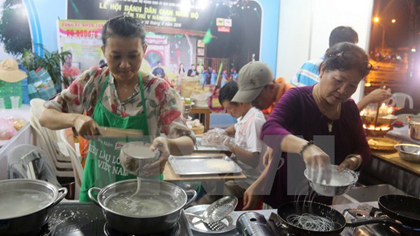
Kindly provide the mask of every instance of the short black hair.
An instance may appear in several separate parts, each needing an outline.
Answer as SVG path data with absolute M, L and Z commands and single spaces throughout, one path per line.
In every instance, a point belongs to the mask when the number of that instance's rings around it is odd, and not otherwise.
M 369 73 L 372 68 L 371 64 L 369 62 L 368 56 L 364 50 L 358 46 L 352 43 L 346 42 L 338 43 L 331 47 L 327 50 L 322 64 L 325 65 L 325 69 L 329 71 L 339 70 L 342 71 L 346 70 L 357 69 L 363 78 L 364 77 L 369 74 Z
M 230 81 L 221 88 L 219 92 L 219 101 L 221 105 L 224 101 L 227 101 L 236 104 L 235 102 L 231 102 L 238 90 L 238 86 L 236 82 L 234 81 Z
M 339 43 L 343 42 L 358 43 L 358 36 L 357 32 L 350 27 L 346 26 L 339 26 L 332 30 L 331 34 L 330 32 L 329 43 L 329 47 L 331 47 L 336 44 Z
M 119 15 L 108 20 L 104 25 L 102 31 L 102 42 L 104 47 L 106 47 L 107 40 L 109 37 L 116 36 L 127 38 L 133 38 L 137 37 L 141 39 L 144 49 L 145 43 L 145 32 L 142 21 L 140 19 L 128 16 L 129 15 Z

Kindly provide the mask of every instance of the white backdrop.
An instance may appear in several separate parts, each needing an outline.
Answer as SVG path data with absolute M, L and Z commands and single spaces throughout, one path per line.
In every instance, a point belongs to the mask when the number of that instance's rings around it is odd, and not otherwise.
M 359 34 L 359 41 L 358 45 L 368 51 L 370 36 L 371 21 L 373 9 L 373 0 L 354 0 L 350 1 L 346 0 L 282 0 L 280 3 L 280 13 L 279 32 L 276 77 L 284 77 L 287 81 L 291 80 L 303 63 L 310 59 L 317 58 L 323 55 L 328 46 L 329 34 L 336 26 L 350 26 Z M 363 92 L 363 83 L 361 83 L 356 93 L 352 96 L 357 102 L 360 98 Z

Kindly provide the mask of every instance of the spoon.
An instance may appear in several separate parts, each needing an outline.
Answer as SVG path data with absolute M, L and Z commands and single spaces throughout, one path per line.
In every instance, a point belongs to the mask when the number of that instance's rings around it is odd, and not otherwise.
M 197 215 L 192 213 L 185 213 L 185 214 L 194 216 L 198 218 L 203 222 L 208 224 L 216 222 L 221 220 L 231 213 L 234 210 L 238 203 L 238 199 L 234 196 L 226 196 L 212 203 L 201 215 Z

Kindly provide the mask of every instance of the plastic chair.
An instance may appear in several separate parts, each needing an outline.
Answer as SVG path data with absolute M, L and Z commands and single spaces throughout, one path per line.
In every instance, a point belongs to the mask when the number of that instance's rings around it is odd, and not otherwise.
M 74 177 L 73 168 L 67 149 L 64 145 L 59 144 L 57 131 L 54 131 L 41 126 L 39 122 L 39 118 L 41 114 L 44 109 L 44 100 L 35 98 L 30 101 L 31 107 L 31 114 L 30 123 L 32 127 L 35 132 L 37 139 L 41 141 L 39 145 L 48 155 L 54 167 L 57 176 L 62 177 Z M 62 146 L 62 149 L 59 147 Z
M 58 181 L 53 168 L 52 164 L 47 155 L 44 151 L 37 147 L 33 145 L 26 144 L 22 144 L 15 147 L 9 152 L 8 157 L 8 178 L 11 179 L 21 178 L 30 179 L 37 179 L 46 181 L 55 185 L 60 188 L 61 186 Z
M 397 120 L 395 121 L 399 121 L 402 122 L 403 125 L 407 125 L 407 116 L 411 115 L 413 114 L 408 114 L 402 113 L 404 114 L 395 115 L 397 116 Z
M 410 95 L 403 93 L 393 93 L 390 99 L 390 103 L 395 105 L 398 108 L 404 108 L 406 104 L 406 100 L 408 100 L 408 103 L 409 107 L 407 108 L 413 109 L 414 106 L 412 97 Z
M 59 139 L 64 143 L 67 150 L 73 166 L 74 175 L 75 179 L 75 199 L 76 201 L 79 197 L 80 189 L 82 181 L 83 175 L 83 168 L 81 162 L 81 160 L 77 152 L 72 144 L 73 142 L 69 141 L 69 136 L 71 140 L 73 138 L 73 134 L 71 129 L 64 129 L 59 131 L 60 133 Z

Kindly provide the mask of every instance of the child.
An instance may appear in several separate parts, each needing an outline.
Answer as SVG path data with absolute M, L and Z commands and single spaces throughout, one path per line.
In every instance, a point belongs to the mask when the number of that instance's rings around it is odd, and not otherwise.
M 242 168 L 248 179 L 242 180 L 226 181 L 223 195 L 233 195 L 241 199 L 245 191 L 260 175 L 261 166 L 260 157 L 265 153 L 267 146 L 259 139 L 260 135 L 261 129 L 266 120 L 262 112 L 254 107 L 249 103 L 236 103 L 231 101 L 238 90 L 237 82 L 231 81 L 224 86 L 219 92 L 219 101 L 229 114 L 238 119 L 236 124 L 224 130 L 219 129 L 211 130 L 203 136 L 203 141 L 215 146 L 226 146 L 232 153 L 237 164 Z M 211 203 L 221 196 L 210 196 L 212 191 L 199 201 L 200 204 Z

